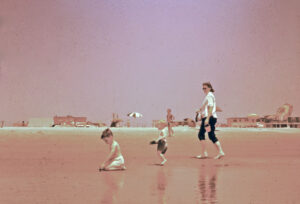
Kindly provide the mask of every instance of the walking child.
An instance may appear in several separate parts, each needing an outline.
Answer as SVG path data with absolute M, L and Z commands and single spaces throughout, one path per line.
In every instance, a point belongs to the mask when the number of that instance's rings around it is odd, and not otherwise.
M 165 164 L 167 160 L 164 156 L 168 148 L 167 141 L 168 132 L 167 123 L 166 125 L 165 121 L 159 121 L 157 125 L 155 126 L 157 127 L 159 131 L 159 135 L 157 139 L 150 142 L 150 144 L 157 144 L 157 154 L 161 161 L 160 165 L 164 165 Z

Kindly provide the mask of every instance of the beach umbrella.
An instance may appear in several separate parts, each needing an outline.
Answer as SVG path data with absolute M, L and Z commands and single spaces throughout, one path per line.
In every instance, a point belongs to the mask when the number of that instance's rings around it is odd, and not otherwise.
M 144 116 L 140 113 L 136 112 L 130 112 L 132 113 L 128 113 L 127 116 L 135 118 L 138 118 Z

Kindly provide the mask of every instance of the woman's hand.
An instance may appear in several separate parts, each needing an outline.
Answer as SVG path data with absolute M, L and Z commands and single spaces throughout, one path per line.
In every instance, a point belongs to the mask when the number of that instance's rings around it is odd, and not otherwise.
M 208 125 L 209 123 L 209 121 L 208 116 L 205 120 L 205 123 L 203 124 Z

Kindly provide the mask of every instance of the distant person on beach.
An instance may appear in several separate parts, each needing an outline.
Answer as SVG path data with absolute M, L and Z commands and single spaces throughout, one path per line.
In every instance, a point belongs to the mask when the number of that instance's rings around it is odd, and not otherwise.
M 104 130 L 101 136 L 101 138 L 106 144 L 110 145 L 110 152 L 107 158 L 103 163 L 100 168 L 99 171 L 106 170 L 106 171 L 113 170 L 125 170 L 126 168 L 124 163 L 124 159 L 121 153 L 120 147 L 118 143 L 114 140 L 112 131 L 108 128 Z
M 173 120 L 174 122 L 175 118 L 171 112 L 171 110 L 169 107 L 167 110 L 167 117 L 166 115 L 167 119 L 168 129 L 169 137 L 173 136 L 174 132 L 172 128 Z
M 208 156 L 206 149 L 205 140 L 205 132 L 208 132 L 209 139 L 214 143 L 219 153 L 218 154 L 215 158 L 215 159 L 219 159 L 225 156 L 225 154 L 222 149 L 221 145 L 217 138 L 215 134 L 215 125 L 217 121 L 216 107 L 216 102 L 214 94 L 213 95 L 214 90 L 210 82 L 207 82 L 203 83 L 202 88 L 205 94 L 206 95 L 202 104 L 202 105 L 197 113 L 200 113 L 201 121 L 201 126 L 198 135 L 198 137 L 200 141 L 202 149 L 202 154 L 198 155 L 197 158 L 207 158 Z
M 164 165 L 165 164 L 167 160 L 164 155 L 166 152 L 168 148 L 167 142 L 168 130 L 167 125 L 165 121 L 159 121 L 156 125 L 159 131 L 159 135 L 157 139 L 150 142 L 150 144 L 157 144 L 157 153 L 161 161 L 160 165 Z

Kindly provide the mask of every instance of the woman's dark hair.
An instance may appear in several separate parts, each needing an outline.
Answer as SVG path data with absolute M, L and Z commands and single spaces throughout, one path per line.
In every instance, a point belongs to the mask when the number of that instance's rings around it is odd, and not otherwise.
M 211 89 L 211 92 L 214 92 L 215 91 L 212 86 L 210 82 L 207 82 L 203 83 L 203 86 L 206 86 Z
M 102 132 L 101 139 L 103 139 L 110 136 L 114 136 L 113 135 L 112 131 L 108 128 L 106 129 Z

